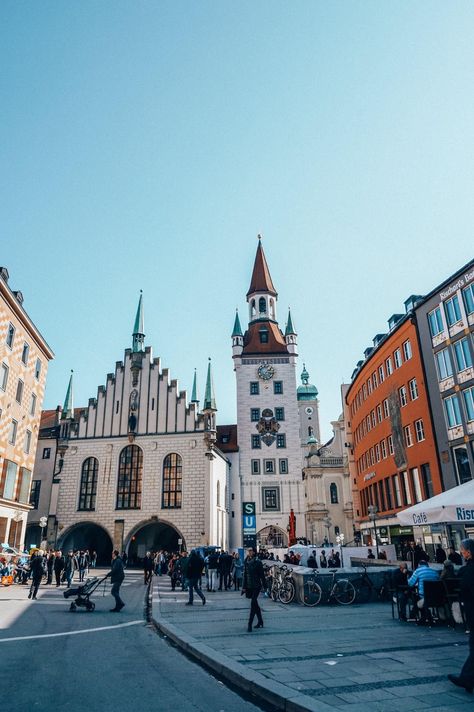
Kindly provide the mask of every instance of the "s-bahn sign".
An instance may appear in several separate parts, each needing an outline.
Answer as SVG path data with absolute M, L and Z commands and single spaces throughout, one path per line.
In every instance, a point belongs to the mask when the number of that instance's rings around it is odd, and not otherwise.
M 243 527 L 243 543 L 244 547 L 256 547 L 256 507 L 255 502 L 244 502 L 242 505 Z

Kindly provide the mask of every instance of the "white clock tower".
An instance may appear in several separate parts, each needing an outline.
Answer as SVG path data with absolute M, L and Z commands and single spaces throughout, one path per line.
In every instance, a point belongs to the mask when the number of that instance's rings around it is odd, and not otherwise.
M 297 353 L 297 337 L 289 312 L 285 333 L 280 330 L 277 319 L 277 293 L 273 284 L 259 235 L 259 241 L 250 286 L 247 295 L 249 321 L 247 330 L 243 334 L 237 313 L 232 336 L 232 347 L 237 390 L 238 470 L 241 502 L 255 502 L 257 543 L 268 547 L 288 544 L 288 531 L 291 509 L 296 517 L 296 537 L 305 537 L 305 510 L 302 455 L 296 381 Z

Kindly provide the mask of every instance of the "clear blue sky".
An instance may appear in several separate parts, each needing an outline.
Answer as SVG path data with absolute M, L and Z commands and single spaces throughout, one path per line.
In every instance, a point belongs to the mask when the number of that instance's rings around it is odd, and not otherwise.
M 340 387 L 375 334 L 385 330 L 387 319 L 411 293 L 425 293 L 473 256 L 474 3 L 470 2 L 328 2 L 187 2 L 3 0 L 0 6 L 0 52 L 2 263 L 9 268 L 11 288 L 23 290 L 27 309 L 57 354 L 50 367 L 45 405 L 50 408 L 63 401 L 70 369 L 75 368 L 75 405 L 86 404 L 129 345 L 139 289 L 144 289 L 146 341 L 190 393 L 194 366 L 198 368 L 202 394 L 207 357 L 213 357 L 219 423 L 235 421 L 235 388 L 230 339 L 236 305 L 246 322 L 246 297 L 259 231 L 279 296 L 280 325 L 290 304 L 302 358 L 319 390 L 322 430 L 326 438 L 341 410 Z

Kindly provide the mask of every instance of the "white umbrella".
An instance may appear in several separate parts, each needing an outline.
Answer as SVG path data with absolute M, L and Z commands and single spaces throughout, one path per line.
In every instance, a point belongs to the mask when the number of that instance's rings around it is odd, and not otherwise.
M 455 487 L 397 513 L 397 517 L 401 524 L 420 525 L 438 523 L 450 523 L 457 522 L 474 524 L 474 479 L 464 484 Z

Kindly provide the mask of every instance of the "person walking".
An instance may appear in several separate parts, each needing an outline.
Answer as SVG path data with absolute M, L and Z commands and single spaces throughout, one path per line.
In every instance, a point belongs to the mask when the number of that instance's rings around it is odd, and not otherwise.
M 200 580 L 204 566 L 204 560 L 201 555 L 197 551 L 193 549 L 190 554 L 187 566 L 187 571 L 189 591 L 189 601 L 184 605 L 193 605 L 193 592 L 195 591 L 202 601 L 203 606 L 206 604 L 206 599 L 199 585 Z
M 91 553 L 91 568 L 96 568 L 97 558 L 97 553 L 94 549 Z
M 61 583 L 62 574 L 65 567 L 65 559 L 60 550 L 55 552 L 55 558 L 53 567 L 55 576 L 56 583 L 56 587 L 59 587 Z
M 46 556 L 46 561 L 47 579 L 46 584 L 49 585 L 52 583 L 53 575 L 53 570 L 55 557 L 54 552 L 53 550 L 49 550 L 48 554 Z
M 32 556 L 30 564 L 30 574 L 32 581 L 28 598 L 35 600 L 37 599 L 37 594 L 42 578 L 44 574 L 44 565 L 42 553 L 39 551 Z
M 115 607 L 109 611 L 111 612 L 120 612 L 125 605 L 120 596 L 120 588 L 125 576 L 123 563 L 118 550 L 113 550 L 112 557 L 111 570 L 107 575 L 110 579 L 112 584 L 111 593 L 115 600 Z
M 82 582 L 84 581 L 84 576 L 88 574 L 89 559 L 85 551 L 80 551 L 79 555 L 77 558 L 77 563 L 79 574 L 79 581 Z
M 265 577 L 262 561 L 256 557 L 256 553 L 254 548 L 247 548 L 247 556 L 244 565 L 244 570 L 242 591 L 241 595 L 245 594 L 246 598 L 251 599 L 251 604 L 247 630 L 248 632 L 252 632 L 252 626 L 255 615 L 257 616 L 257 624 L 254 628 L 264 628 L 264 623 L 260 607 L 258 603 L 258 597 L 262 588 L 265 588 Z
M 216 592 L 217 586 L 218 567 L 218 563 L 219 555 L 214 551 L 208 555 L 207 569 L 208 567 L 208 573 L 209 591 Z
M 65 562 L 64 573 L 66 580 L 67 584 L 67 588 L 70 588 L 74 575 L 74 571 L 78 568 L 77 564 L 77 560 L 75 556 L 73 551 L 70 551 L 67 558 Z
M 243 575 L 243 563 L 240 557 L 239 552 L 234 552 L 233 557 L 233 572 L 234 590 L 239 591 L 242 585 Z
M 144 578 L 144 585 L 147 585 L 151 579 L 153 574 L 153 567 L 154 565 L 152 556 L 150 551 L 147 551 L 143 562 Z M 123 557 L 122 560 L 123 563 Z M 125 562 L 124 565 L 125 567 Z
M 448 679 L 455 685 L 464 689 L 468 692 L 472 694 L 474 687 L 474 539 L 466 539 L 461 542 L 460 551 L 466 563 L 462 568 L 459 573 L 461 583 L 460 590 L 460 599 L 463 604 L 467 625 L 469 629 L 469 654 L 464 664 L 459 676 L 452 674 L 448 674 Z

